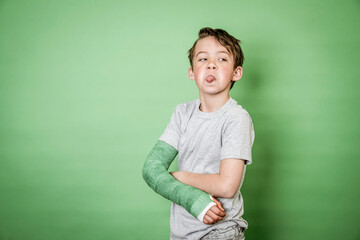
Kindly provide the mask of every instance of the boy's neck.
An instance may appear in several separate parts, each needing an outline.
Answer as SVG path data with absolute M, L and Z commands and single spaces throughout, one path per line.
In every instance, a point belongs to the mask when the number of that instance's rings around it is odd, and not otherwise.
M 229 93 L 226 91 L 225 90 L 222 94 L 212 95 L 206 95 L 200 94 L 200 111 L 205 112 L 214 112 L 218 110 L 223 106 L 224 106 L 226 102 L 230 99 Z

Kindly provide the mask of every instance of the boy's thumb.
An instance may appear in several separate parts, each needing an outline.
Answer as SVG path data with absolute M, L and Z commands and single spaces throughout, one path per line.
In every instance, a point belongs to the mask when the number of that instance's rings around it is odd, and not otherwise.
M 218 208 L 219 208 L 223 211 L 225 211 L 221 204 L 215 197 L 211 196 L 214 201 L 216 204 Z

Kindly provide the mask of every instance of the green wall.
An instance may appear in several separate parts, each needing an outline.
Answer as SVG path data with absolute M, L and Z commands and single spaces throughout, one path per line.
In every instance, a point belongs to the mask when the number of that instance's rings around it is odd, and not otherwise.
M 249 240 L 329 239 L 360 239 L 359 224 L 360 113 L 359 109 L 360 1 L 350 1 L 210 1 L 6 1 L 0 1 L 0 239 L 62 240 L 121 239 L 169 239 L 170 202 L 155 194 L 142 179 L 141 168 L 148 153 L 165 128 L 176 104 L 198 98 L 196 84 L 187 77 L 187 53 L 202 26 L 223 28 L 242 40 L 245 55 L 244 76 L 231 90 L 231 94 L 252 116 L 256 132 L 252 166 L 248 167 L 242 191 L 245 201 L 245 218 L 250 223 L 246 235 Z

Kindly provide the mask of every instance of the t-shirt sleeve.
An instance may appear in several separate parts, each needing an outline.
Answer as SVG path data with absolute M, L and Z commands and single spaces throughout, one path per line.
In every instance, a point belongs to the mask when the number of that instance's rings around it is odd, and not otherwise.
M 165 130 L 161 136 L 160 136 L 159 140 L 163 141 L 167 143 L 173 147 L 177 150 L 178 150 L 178 148 L 180 137 L 180 127 L 181 121 L 180 116 L 181 118 L 180 106 L 181 108 L 180 104 L 176 106 L 176 107 Z
M 222 134 L 221 160 L 230 158 L 234 158 L 241 159 L 245 160 L 245 164 L 252 164 L 252 156 L 251 151 L 255 136 L 254 131 L 252 120 L 247 112 L 243 112 L 235 115 L 228 121 L 226 125 Z

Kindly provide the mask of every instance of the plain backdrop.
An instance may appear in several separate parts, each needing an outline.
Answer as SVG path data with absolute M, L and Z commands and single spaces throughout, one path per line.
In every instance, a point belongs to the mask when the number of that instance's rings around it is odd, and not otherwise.
M 355 0 L 341 1 L 288 1 L 284 0 L 266 1 L 200 1 L 122 1 L 48 0 L 18 1 L 2 0 L 0 4 L 0 240 L 28 239 L 32 240 L 169 239 L 170 202 L 153 192 L 142 179 L 141 170 L 147 155 L 164 130 L 176 105 L 199 97 L 196 86 L 187 76 L 188 63 L 187 51 L 196 39 L 199 29 L 203 27 L 223 28 L 241 40 L 245 58 L 243 78 L 233 86 L 230 95 L 249 112 L 253 119 L 256 135 L 253 151 L 253 164 L 248 167 L 244 184 L 241 190 L 245 201 L 245 219 L 250 223 L 245 237 L 250 240 L 343 239 L 351 240 L 360 239 L 359 224 L 360 115 L 359 108 L 360 2 Z M 171 168 L 176 170 L 176 161 Z

